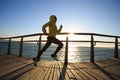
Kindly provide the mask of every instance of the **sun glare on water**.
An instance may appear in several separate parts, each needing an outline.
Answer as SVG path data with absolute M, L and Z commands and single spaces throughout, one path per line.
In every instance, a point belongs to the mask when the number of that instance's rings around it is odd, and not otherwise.
M 80 61 L 78 57 L 79 57 L 78 48 L 79 47 L 77 47 L 79 43 L 73 42 L 68 42 L 68 61 L 71 62 L 79 62 Z M 71 41 L 77 41 L 79 39 L 77 34 L 76 36 L 74 33 L 75 32 L 70 32 L 68 35 L 68 40 Z

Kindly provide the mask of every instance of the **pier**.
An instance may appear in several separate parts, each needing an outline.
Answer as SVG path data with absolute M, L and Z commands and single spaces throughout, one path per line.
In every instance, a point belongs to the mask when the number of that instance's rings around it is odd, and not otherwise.
M 47 61 L 42 61 L 38 62 L 38 66 L 36 68 L 33 64 L 31 59 L 27 59 L 22 57 L 17 57 L 9 55 L 6 55 L 0 54 L 0 80 L 120 80 L 120 59 L 114 59 L 116 58 L 104 60 L 98 61 L 94 62 L 96 63 L 86 62 L 79 62 L 64 64 L 64 62 L 54 61 L 53 62 Z
M 46 40 L 44 40 L 42 36 L 48 35 L 46 34 L 39 33 L 37 34 L 25 35 L 12 37 L 0 38 L 0 40 L 7 40 L 5 41 L 1 41 L 1 43 L 8 43 L 8 47 L 6 53 L 7 54 L 0 53 L 0 80 L 120 80 L 120 68 L 119 49 L 119 44 L 120 44 L 119 40 L 120 36 L 106 35 L 102 34 L 90 33 L 74 33 L 74 35 L 78 35 L 89 36 L 90 39 L 88 40 L 78 40 L 80 39 L 74 40 L 69 40 L 69 34 L 71 33 L 64 33 L 58 34 L 63 36 L 65 36 L 64 40 L 60 40 L 64 43 L 65 52 L 64 50 L 65 56 L 64 61 L 48 61 L 40 60 L 42 61 L 38 62 L 38 66 L 36 68 L 33 64 L 32 59 L 28 58 L 25 58 L 23 55 L 23 43 L 26 42 L 37 42 L 38 46 L 38 52 L 41 48 L 41 46 L 42 42 L 46 42 Z M 68 58 L 69 52 L 69 42 L 77 42 L 90 43 L 90 57 L 89 62 L 75 62 L 73 63 L 69 62 Z M 104 43 L 113 44 L 114 46 L 114 54 L 113 52 L 114 57 L 113 58 L 96 61 L 95 58 L 95 52 L 94 50 L 97 43 Z M 18 56 L 12 56 L 11 50 L 11 46 L 12 42 L 16 42 L 19 43 L 19 49 Z M 39 38 L 39 40 L 25 40 L 26 37 L 30 37 L 33 36 L 38 36 Z M 99 37 L 112 38 L 112 41 L 102 40 L 97 40 L 96 37 Z M 20 39 L 17 41 L 13 39 L 15 39 Z

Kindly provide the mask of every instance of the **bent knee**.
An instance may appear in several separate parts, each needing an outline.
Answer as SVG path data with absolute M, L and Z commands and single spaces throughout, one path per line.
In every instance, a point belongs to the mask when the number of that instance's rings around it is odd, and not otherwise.
M 58 46 L 63 47 L 63 43 L 62 43 Z

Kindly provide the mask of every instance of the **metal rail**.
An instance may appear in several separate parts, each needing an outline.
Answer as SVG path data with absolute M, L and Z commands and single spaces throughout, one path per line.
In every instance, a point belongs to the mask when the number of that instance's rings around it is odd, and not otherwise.
M 66 40 L 61 40 L 62 42 L 66 42 L 65 49 L 65 56 L 66 54 L 65 58 L 65 62 L 68 63 L 68 48 L 69 42 L 87 42 L 91 43 L 90 46 L 91 44 L 90 49 L 90 55 L 91 53 L 90 58 L 90 62 L 94 63 L 95 59 L 94 61 L 94 47 L 96 44 L 97 43 L 114 43 L 115 44 L 114 51 L 114 58 L 118 58 L 119 55 L 117 54 L 119 54 L 118 49 L 118 47 L 120 43 L 118 40 L 120 37 L 120 36 L 107 35 L 103 34 L 91 33 L 73 33 L 71 34 L 78 35 L 78 36 L 81 35 L 86 35 L 91 37 L 91 39 L 89 40 L 69 40 L 69 36 L 67 36 L 72 33 L 69 33 L 65 32 L 66 33 L 61 33 L 57 35 L 68 35 L 66 36 Z M 19 36 L 9 37 L 0 38 L 1 39 L 7 39 L 8 41 L 8 49 L 7 54 L 10 54 L 11 52 L 11 45 L 12 39 L 20 38 L 20 41 L 18 41 L 20 45 L 19 52 L 19 57 L 22 57 L 23 47 L 23 42 L 38 42 L 38 52 L 41 48 L 41 42 L 46 42 L 46 40 L 42 40 L 42 36 L 43 36 L 47 35 L 46 36 L 49 34 L 37 33 L 36 34 L 32 34 Z M 96 41 L 95 42 L 94 37 L 96 37 L 96 36 L 113 38 L 116 40 L 114 41 Z M 30 40 L 24 41 L 24 38 L 27 37 L 32 37 L 33 36 L 39 36 L 39 40 Z

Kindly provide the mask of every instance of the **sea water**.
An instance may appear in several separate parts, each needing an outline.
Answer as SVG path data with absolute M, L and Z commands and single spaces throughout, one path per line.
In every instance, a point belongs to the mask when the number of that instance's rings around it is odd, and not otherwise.
M 76 46 L 69 46 L 68 51 L 68 61 L 71 62 L 81 62 L 90 61 L 90 47 Z M 110 47 L 112 48 L 102 47 L 95 47 L 94 50 L 95 60 L 101 60 L 111 58 L 115 57 L 114 56 L 114 48 Z M 35 43 L 23 43 L 23 54 L 22 52 L 23 57 L 30 58 L 32 59 L 34 56 L 35 58 L 38 53 L 38 45 Z M 57 45 L 52 44 L 43 54 L 41 57 L 41 60 L 52 61 L 54 60 L 49 56 L 55 51 L 57 47 Z M 19 42 L 12 42 L 11 45 L 11 52 L 10 50 L 11 55 L 18 56 L 19 54 L 19 49 L 20 47 Z M 0 52 L 3 53 L 7 53 L 8 47 L 8 42 L 0 42 Z M 60 61 L 64 61 L 65 51 L 65 45 L 58 53 L 58 58 Z M 44 42 L 41 46 L 42 47 L 44 46 Z M 120 53 L 120 48 L 119 51 Z M 120 58 L 120 55 L 119 56 Z

